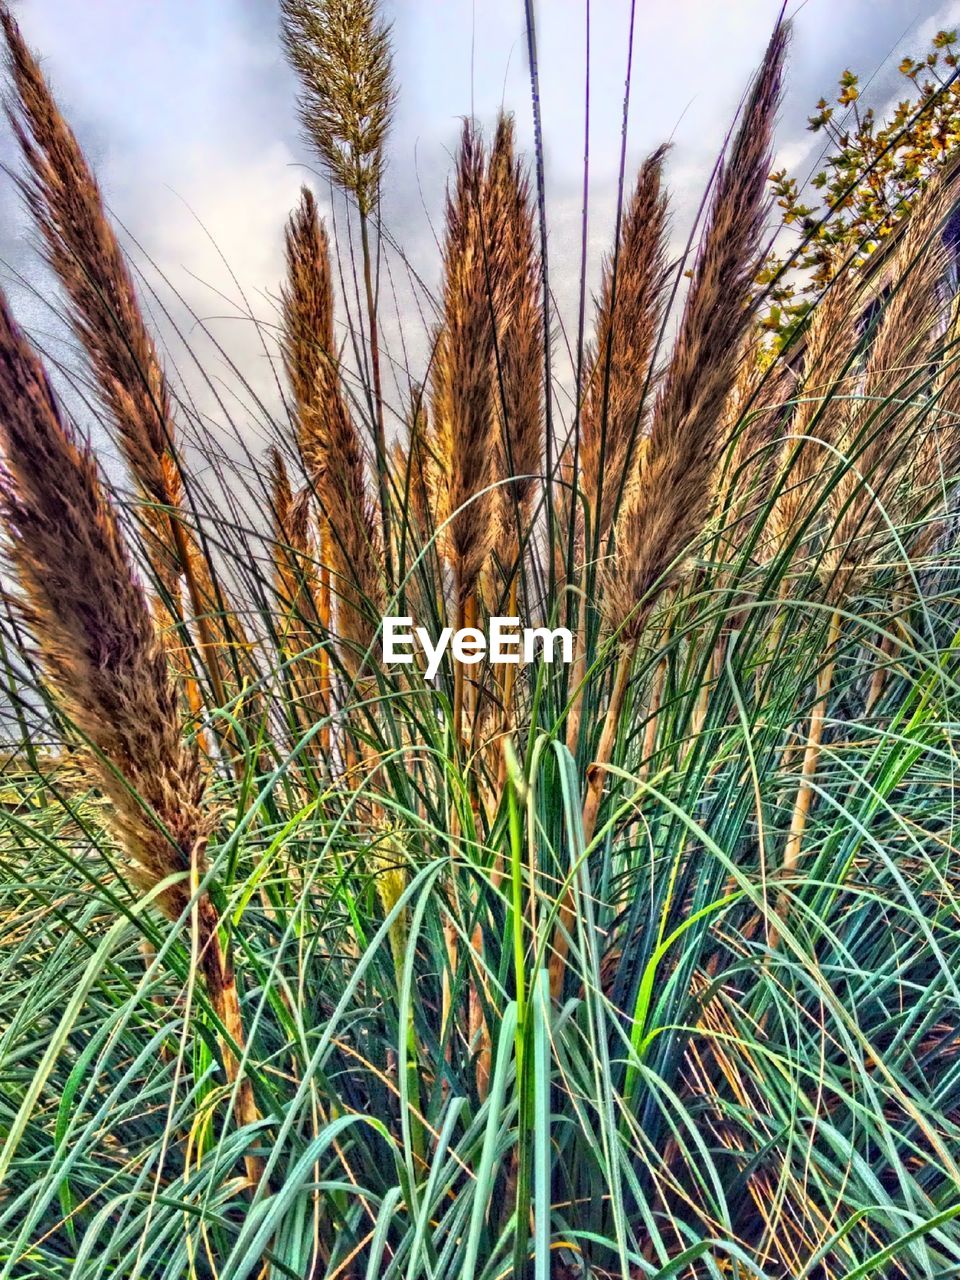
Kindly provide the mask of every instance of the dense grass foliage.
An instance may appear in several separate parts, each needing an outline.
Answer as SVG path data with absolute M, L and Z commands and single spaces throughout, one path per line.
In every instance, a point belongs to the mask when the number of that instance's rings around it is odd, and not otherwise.
M 264 453 L 238 430 L 231 449 L 170 385 L 92 175 L 9 15 L 10 100 L 24 154 L 23 187 L 87 365 L 86 408 L 121 447 L 130 483 L 109 487 L 5 305 L 0 310 L 0 494 L 9 562 L 0 635 L 10 726 L 0 790 L 0 1280 L 388 1280 L 492 1280 L 496 1277 L 902 1277 L 929 1280 L 960 1273 L 960 917 L 954 837 L 960 623 L 952 491 L 960 460 L 956 269 L 942 233 L 954 207 L 950 181 L 932 180 L 880 255 L 837 254 L 829 287 L 775 356 L 757 338 L 770 150 L 786 34 L 775 32 L 684 260 L 671 257 L 661 152 L 625 181 L 616 239 L 569 368 L 562 367 L 539 229 L 542 197 L 501 119 L 489 142 L 466 125 L 451 182 L 429 367 L 409 374 L 410 404 L 389 403 L 378 324 L 378 197 L 372 195 L 393 100 L 388 38 L 368 0 L 289 0 L 284 34 L 305 81 L 304 118 L 321 103 L 335 181 L 363 183 L 356 322 L 341 347 L 335 264 L 350 265 L 350 245 L 332 244 L 310 192 L 290 218 L 279 328 L 262 328 L 288 403 Z M 512 614 L 575 631 L 575 662 L 518 666 L 383 666 L 379 619 L 408 613 L 432 632 Z M 349 125 L 350 85 L 328 79 L 344 47 L 375 62 L 381 93 L 375 138 Z M 331 92 L 347 95 L 341 138 Z

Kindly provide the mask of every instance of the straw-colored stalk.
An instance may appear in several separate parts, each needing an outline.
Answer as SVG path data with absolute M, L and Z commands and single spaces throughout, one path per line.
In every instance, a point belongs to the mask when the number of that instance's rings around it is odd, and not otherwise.
M 780 868 L 781 880 L 786 881 L 796 873 L 801 856 L 803 840 L 814 792 L 814 781 L 819 761 L 827 715 L 838 646 L 842 635 L 842 620 L 839 611 L 834 610 L 830 616 L 824 660 L 816 675 L 816 700 L 811 713 L 802 762 L 799 787 L 791 815 L 791 820 Z M 789 908 L 789 891 L 782 887 L 777 899 L 776 912 L 781 921 L 786 921 Z M 772 949 L 778 945 L 779 931 L 774 925 L 769 932 L 768 944 Z
M 181 573 L 186 583 L 197 630 L 214 694 L 220 706 L 227 702 L 210 594 L 199 580 L 202 555 L 180 518 L 183 491 L 169 391 L 154 341 L 146 327 L 126 260 L 104 211 L 101 192 L 74 135 L 61 114 L 38 65 L 7 8 L 0 5 L 0 19 L 7 44 L 8 66 L 17 97 L 7 104 L 7 113 L 29 171 L 17 184 L 40 231 L 47 259 L 67 291 L 71 325 L 89 357 L 100 399 L 117 428 L 120 446 L 142 499 L 142 516 L 146 529 L 145 550 L 176 621 L 181 617 L 177 579 Z
M 318 609 L 320 582 L 317 566 L 317 552 L 310 526 L 309 488 L 294 495 L 282 454 L 275 448 L 270 451 L 271 483 L 274 527 L 273 549 L 275 590 L 280 613 L 280 641 L 285 660 L 290 666 L 290 679 L 294 689 L 298 720 L 309 725 L 329 714 L 326 685 L 326 673 L 322 660 L 326 650 L 318 645 L 327 638 L 321 632 Z
M 319 632 L 325 641 L 319 659 L 320 696 L 329 718 L 333 707 L 333 689 L 330 654 L 328 643 L 331 632 L 331 573 L 329 565 L 330 531 L 325 522 L 321 522 L 318 534 L 317 553 L 319 565 L 317 596 L 317 619 Z M 320 730 L 320 747 L 323 757 L 329 762 L 331 758 L 331 722 L 328 718 Z
M 750 331 L 745 340 L 739 361 L 736 379 L 725 406 L 719 430 L 726 445 L 718 476 L 716 538 L 706 557 L 716 565 L 734 565 L 754 524 L 755 519 L 766 503 L 777 478 L 783 449 L 774 448 L 794 383 L 794 375 L 785 361 L 770 369 L 763 359 L 758 334 Z M 744 610 L 734 595 L 714 647 L 691 718 L 688 753 L 692 752 L 707 720 L 711 698 L 719 685 L 731 633 L 743 626 Z
M 288 58 L 301 80 L 300 114 L 306 136 L 336 184 L 355 201 L 359 220 L 373 392 L 374 428 L 382 541 L 387 567 L 387 582 L 392 586 L 389 485 L 381 377 L 376 288 L 369 224 L 379 207 L 385 144 L 396 102 L 389 28 L 380 19 L 377 0 L 281 0 L 282 32 Z
M 228 1034 L 222 1055 L 228 1080 L 234 1086 L 237 1121 L 244 1126 L 259 1119 L 249 1079 L 242 1077 L 231 1041 L 242 1053 L 244 1040 L 234 972 L 220 938 L 220 919 L 209 894 L 193 892 L 206 870 L 206 846 L 215 818 L 205 799 L 206 781 L 196 746 L 183 740 L 176 692 L 149 608 L 92 454 L 62 417 L 41 363 L 10 316 L 5 297 L 0 293 L 0 441 L 3 463 L 0 508 L 11 558 L 23 593 L 23 611 L 39 647 L 46 674 L 85 743 L 85 768 L 110 802 L 113 824 L 128 859 L 130 879 L 144 893 L 158 892 L 155 903 L 173 921 L 190 910 L 198 959 L 213 1007 Z M 251 1181 L 260 1178 L 261 1162 L 248 1156 L 247 1171 Z
M 706 526 L 716 494 L 715 470 L 724 445 L 719 429 L 724 406 L 735 379 L 738 353 L 750 320 L 748 304 L 761 253 L 774 120 L 779 98 L 788 27 L 778 25 L 748 100 L 728 160 L 721 166 L 671 361 L 657 392 L 648 439 L 614 528 L 616 560 L 602 570 L 603 599 L 618 645 L 611 691 L 595 759 L 589 771 L 582 821 L 586 844 L 593 839 L 602 797 L 605 771 L 615 742 L 636 652 L 654 604 L 664 590 L 683 577 L 685 554 Z M 561 902 L 559 924 L 550 963 L 551 990 L 556 997 L 562 992 L 573 912 L 573 894 L 566 893 Z

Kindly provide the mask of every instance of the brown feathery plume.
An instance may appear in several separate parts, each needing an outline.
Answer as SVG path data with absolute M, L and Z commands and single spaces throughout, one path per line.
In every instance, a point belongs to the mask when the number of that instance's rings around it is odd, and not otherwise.
M 580 474 L 590 516 L 590 552 L 603 552 L 614 512 L 634 485 L 644 450 L 643 421 L 649 400 L 654 350 L 663 320 L 669 277 L 666 264 L 668 201 L 661 181 L 666 148 L 661 147 L 642 164 L 634 190 L 623 212 L 617 249 L 604 259 L 601 293 L 596 305 L 596 340 L 586 354 L 586 381 L 580 423 Z M 581 594 L 577 633 L 577 657 L 573 674 L 574 698 L 567 718 L 567 746 L 575 754 L 580 732 L 587 657 L 585 642 L 586 598 Z
M 285 370 L 295 400 L 297 440 L 308 476 L 322 474 L 326 465 L 327 442 L 323 429 L 323 409 L 331 381 L 336 376 L 337 358 L 333 335 L 334 306 L 328 237 L 311 191 L 303 186 L 299 204 L 289 217 L 285 232 L 286 281 L 281 290 L 282 308 L 281 346 Z
M 949 497 L 960 477 L 960 384 L 957 374 L 956 358 L 960 336 L 960 299 L 954 297 L 951 301 L 938 357 L 939 365 L 934 383 L 930 419 L 924 426 L 908 477 L 904 480 L 905 518 L 912 528 L 903 535 L 909 562 L 915 566 L 929 555 L 943 531 L 951 509 Z M 870 715 L 882 694 L 890 658 L 897 646 L 896 638 L 888 632 L 881 639 L 877 661 L 865 701 L 865 714 Z M 893 625 L 897 625 L 897 602 L 902 593 L 898 591 L 894 598 Z
M 726 442 L 715 504 L 719 514 L 717 540 L 708 555 L 718 566 L 722 564 L 733 566 L 755 529 L 758 515 L 765 514 L 762 535 L 766 535 L 769 518 L 768 502 L 781 472 L 783 448 L 777 447 L 795 390 L 795 374 L 787 361 L 781 359 L 771 365 L 763 350 L 758 332 L 748 333 L 739 361 L 736 380 L 727 401 L 721 421 L 721 434 Z M 729 635 L 744 626 L 747 597 L 740 591 L 729 598 L 727 616 L 694 712 L 692 725 L 699 726 L 704 722 L 711 692 L 722 670 Z M 691 750 L 696 735 L 691 733 Z
M 658 390 L 647 444 L 615 525 L 616 562 L 602 571 L 605 609 L 618 636 L 620 653 L 597 753 L 590 770 L 583 812 L 583 829 L 587 844 L 593 838 L 602 794 L 604 769 L 610 757 L 628 685 L 633 655 L 656 600 L 681 575 L 683 555 L 707 524 L 715 494 L 715 470 L 724 442 L 718 426 L 736 374 L 737 357 L 751 317 L 748 305 L 761 254 L 773 128 L 779 100 L 788 26 L 780 22 L 774 32 L 749 97 L 728 159 L 719 169 L 711 207 L 670 363 Z M 550 962 L 551 990 L 557 996 L 562 989 L 573 906 L 568 893 L 561 905 L 561 920 Z
M 725 444 L 715 501 L 718 514 L 716 541 L 706 555 L 718 566 L 717 583 L 725 582 L 720 565 L 733 566 L 771 493 L 778 474 L 782 451 L 774 447 L 794 383 L 794 374 L 785 360 L 772 367 L 765 363 L 758 333 L 752 332 L 747 335 L 738 364 L 737 376 L 721 417 L 720 432 Z M 739 591 L 728 596 L 726 617 L 706 668 L 691 716 L 688 750 L 692 752 L 707 717 L 712 694 L 720 679 L 730 634 L 744 625 L 748 594 Z M 647 723 L 650 741 L 655 735 L 655 723 Z
M 409 443 L 402 435 L 398 435 L 394 440 L 389 449 L 389 470 L 391 482 L 395 490 L 401 495 L 405 493 L 408 481 L 411 476 L 411 467 Z
M 927 554 L 943 529 L 948 510 L 947 498 L 960 476 L 960 381 L 958 374 L 957 355 L 960 345 L 960 298 L 955 297 L 951 303 L 939 356 L 939 365 L 933 389 L 931 419 L 926 425 L 919 442 L 907 491 L 911 498 L 911 517 L 920 523 L 909 544 L 910 558 L 915 561 Z
M 271 448 L 269 455 L 274 528 L 274 577 L 276 594 L 281 613 L 281 643 L 301 722 L 309 724 L 328 715 L 325 658 L 325 649 L 317 648 L 322 638 L 317 603 L 320 597 L 320 581 L 317 569 L 317 553 L 310 527 L 309 489 L 293 494 L 285 463 L 279 449 Z
M 492 145 L 483 194 L 483 214 L 496 334 L 496 353 L 500 390 L 495 396 L 495 405 L 502 427 L 496 447 L 500 477 L 513 480 L 511 487 L 497 490 L 501 525 L 517 551 L 528 520 L 538 476 L 542 471 L 544 416 L 542 376 L 543 323 L 540 257 L 534 234 L 534 214 L 526 170 L 514 154 L 514 127 L 513 118 L 501 113 Z
M 534 214 L 527 172 L 514 153 L 514 121 L 501 112 L 492 146 L 483 193 L 484 234 L 492 288 L 498 380 L 493 398 L 500 428 L 496 441 L 496 476 L 513 482 L 495 490 L 495 558 L 509 582 L 506 615 L 517 616 L 519 585 L 519 558 L 529 533 L 538 476 L 543 472 L 544 420 L 542 362 L 543 339 L 542 272 L 534 231 Z M 499 730 L 505 735 L 509 731 L 517 669 L 512 665 L 505 667 L 501 692 L 502 716 Z M 485 593 L 494 612 L 498 611 L 496 585 L 488 586 Z M 500 765 L 501 787 L 507 760 L 501 755 Z M 494 566 L 488 563 L 487 574 L 492 577 Z
M 282 291 L 282 322 L 281 345 L 284 365 L 295 402 L 297 444 L 308 476 L 314 479 L 324 473 L 326 436 L 323 427 L 323 405 L 335 382 L 336 354 L 333 348 L 333 300 L 327 239 L 311 190 L 302 187 L 300 205 L 290 216 L 285 232 L 286 283 Z M 329 555 L 319 554 L 321 564 L 314 598 L 321 635 L 329 634 L 331 618 L 331 589 Z M 319 690 L 322 706 L 329 707 L 331 687 L 329 655 L 325 647 L 319 655 Z M 330 725 L 325 725 L 321 732 L 321 751 L 329 755 Z M 329 534 L 322 530 L 318 554 L 329 550 Z
M 717 469 L 717 490 L 713 503 L 718 515 L 716 536 L 706 555 L 718 565 L 716 583 L 722 587 L 725 578 L 718 566 L 734 562 L 745 530 L 745 518 L 755 501 L 756 471 L 755 443 L 762 448 L 767 426 L 775 421 L 772 415 L 748 410 L 763 380 L 763 369 L 759 362 L 759 336 L 751 331 L 746 338 L 737 363 L 737 373 L 717 427 L 725 444 Z M 729 632 L 736 626 L 740 611 L 728 614 L 702 675 L 691 715 L 687 753 L 693 752 L 707 718 L 714 688 L 723 665 Z M 652 739 L 656 732 L 655 725 L 648 723 L 647 730 Z
M 496 476 L 496 451 L 494 377 L 495 346 L 493 274 L 484 225 L 485 165 L 482 143 L 473 123 L 464 121 L 453 189 L 447 192 L 445 241 L 443 251 L 442 322 L 436 338 L 432 394 L 435 447 L 450 462 L 446 497 L 450 512 L 447 540 L 453 573 L 456 628 L 470 627 L 476 624 L 479 579 L 495 541 L 496 493 L 489 488 Z M 464 666 L 458 663 L 454 667 L 452 733 L 453 743 L 464 744 L 476 726 L 476 686 L 471 685 L 465 698 Z M 478 1048 L 478 1087 L 484 1087 L 488 1048 L 481 1030 L 479 993 L 472 981 L 468 994 L 470 1032 L 482 1035 Z M 455 972 L 458 941 L 451 922 L 444 926 L 451 972 Z M 442 1026 L 446 1029 L 451 1012 L 449 985 L 443 985 Z
M 379 20 L 377 0 L 281 0 L 282 36 L 288 59 L 301 80 L 300 112 L 305 134 L 326 166 L 334 183 L 355 199 L 360 222 L 361 246 L 373 384 L 375 440 L 383 541 L 388 583 L 392 583 L 389 507 L 388 465 L 383 412 L 376 292 L 374 286 L 369 220 L 379 206 L 385 143 L 396 101 L 389 28 Z
M 451 515 L 449 534 L 458 628 L 475 624 L 477 580 L 495 541 L 496 495 L 489 488 L 495 477 L 496 443 L 494 433 L 494 330 L 492 321 L 490 276 L 483 231 L 484 157 L 481 139 L 469 120 L 463 126 L 453 191 L 448 191 L 443 266 L 443 324 L 434 371 L 439 382 L 433 401 L 449 417 L 443 428 L 449 435 L 451 465 L 449 491 Z M 462 733 L 463 669 L 459 664 L 455 672 L 454 723 L 456 735 Z
M 342 642 L 342 657 L 349 673 L 355 678 L 361 668 L 363 656 L 372 644 L 386 604 L 383 576 L 383 554 L 373 509 L 364 482 L 363 455 L 355 425 L 339 393 L 331 402 L 329 461 L 319 489 L 323 506 L 328 537 L 326 556 L 333 571 L 333 589 L 337 602 L 337 633 Z
M 175 621 L 179 614 L 177 577 L 184 573 L 215 696 L 221 706 L 227 701 L 214 619 L 219 615 L 212 596 L 198 584 L 202 554 L 178 516 L 183 494 L 169 391 L 154 341 L 146 328 L 126 261 L 103 207 L 101 192 L 75 137 L 60 112 L 39 67 L 5 5 L 0 5 L 0 18 L 7 45 L 7 63 L 16 92 L 16 101 L 6 103 L 6 112 L 30 172 L 17 183 L 43 238 L 46 257 L 67 291 L 71 324 L 90 360 L 100 398 L 116 425 L 124 456 L 145 503 L 141 513 L 147 530 L 145 551 L 173 606 Z
M 338 633 L 342 641 L 342 657 L 350 675 L 356 677 L 360 657 L 371 643 L 386 600 L 380 568 L 381 550 L 374 516 L 366 490 L 363 447 L 343 396 L 333 334 L 333 298 L 328 237 L 311 193 L 305 189 L 286 229 L 287 280 L 282 292 L 284 360 L 297 403 L 298 442 L 309 479 L 319 499 L 325 526 L 324 562 L 332 568 L 338 600 Z
M 814 308 L 805 333 L 803 371 L 800 392 L 785 428 L 778 473 L 779 485 L 764 533 L 763 553 L 771 560 L 789 552 L 791 560 L 802 560 L 807 553 L 815 522 L 822 509 L 823 483 L 833 472 L 844 413 L 843 396 L 855 390 L 858 371 L 859 327 L 862 309 L 860 275 L 847 264 L 840 266 L 829 286 Z M 782 609 L 775 614 L 770 634 L 769 653 L 777 653 L 787 613 Z M 784 572 L 779 590 L 782 600 L 790 596 L 791 576 Z
M 643 434 L 642 421 L 651 381 L 651 363 L 666 304 L 669 275 L 666 264 L 668 201 L 662 186 L 662 171 L 666 148 L 660 148 L 642 165 L 635 188 L 623 212 L 618 249 L 604 260 L 601 293 L 596 305 L 596 337 L 587 357 L 587 376 L 581 418 L 580 454 L 583 488 L 592 514 L 592 545 L 602 548 L 623 489 L 632 474 L 634 451 Z
M 5 297 L 0 293 L 0 446 L 3 457 L 0 509 L 11 555 L 25 598 L 24 609 L 48 675 L 65 709 L 90 746 L 86 761 L 90 774 L 111 803 L 114 824 L 130 863 L 132 880 L 147 893 L 179 874 L 181 878 L 160 891 L 156 903 L 172 920 L 182 916 L 205 869 L 206 845 L 214 823 L 212 809 L 204 804 L 205 779 L 196 748 L 182 738 L 176 693 L 151 615 L 93 457 L 62 418 L 43 367 L 11 317 Z M 213 1007 L 233 1043 L 243 1049 L 243 1032 L 233 970 L 219 938 L 220 915 L 206 892 L 194 900 L 199 958 Z M 236 1115 L 242 1125 L 259 1119 L 249 1080 L 239 1077 L 239 1064 L 230 1045 L 224 1045 L 224 1065 L 236 1092 Z M 246 1170 L 253 1181 L 261 1175 L 261 1162 L 249 1157 Z
M 482 232 L 482 203 L 484 160 L 482 144 L 473 126 L 467 121 L 463 127 L 454 188 L 448 195 L 443 287 L 445 354 L 441 364 L 449 381 L 444 390 L 449 397 L 451 545 L 456 581 L 457 604 L 461 609 L 474 589 L 495 533 L 493 495 L 484 492 L 494 479 L 495 441 L 491 432 L 494 386 L 494 341 L 488 272 Z
M 31 55 L 11 14 L 3 7 L 0 14 L 7 45 L 7 64 L 18 97 L 5 110 L 31 174 L 17 182 L 43 238 L 47 258 L 68 291 L 72 326 L 89 354 L 102 400 L 116 422 L 126 461 L 147 503 L 176 508 L 182 499 L 182 484 L 176 460 L 168 390 L 155 345 L 144 324 L 126 261 L 104 212 L 100 190 L 75 137 L 59 111 L 35 58 Z M 159 553 L 158 576 L 172 594 L 178 559 L 163 513 L 148 507 L 143 515 L 154 535 L 153 549 Z
M 417 593 L 422 585 L 417 575 L 409 576 L 412 561 L 420 554 L 433 532 L 432 504 L 426 474 L 424 441 L 428 426 L 427 412 L 420 389 L 414 388 L 405 428 L 395 439 L 390 450 L 390 478 L 396 497 L 396 521 L 395 540 L 398 550 L 403 543 L 407 590 Z
M 411 391 L 411 398 L 407 421 L 407 445 L 405 451 L 406 468 L 402 473 L 402 480 L 397 487 L 402 496 L 409 488 L 409 508 L 408 519 L 412 520 L 416 534 L 416 544 L 419 550 L 433 536 L 436 526 L 429 476 L 430 420 L 423 387 L 415 385 Z
M 282 36 L 288 59 L 301 80 L 300 116 L 305 133 L 338 186 L 354 195 L 361 213 L 373 213 L 379 202 L 386 138 L 392 119 L 396 98 L 391 56 L 389 28 L 380 22 L 376 0 L 281 0 Z
M 787 27 L 781 23 L 773 35 L 729 157 L 718 174 L 716 190 L 672 356 L 655 402 L 648 441 L 637 477 L 618 518 L 615 537 L 617 558 L 604 575 L 604 598 L 612 624 L 627 645 L 635 644 L 654 603 L 653 588 L 660 594 L 679 573 L 681 556 L 706 525 L 714 493 L 714 470 L 725 442 L 719 429 L 722 411 L 736 374 L 737 357 L 750 319 L 748 300 L 761 247 L 773 124 L 779 100 Z
M 720 432 L 729 445 L 718 491 L 717 506 L 724 511 L 724 539 L 720 553 L 729 560 L 742 539 L 749 516 L 766 500 L 779 469 L 780 457 L 774 448 L 787 404 L 794 393 L 795 376 L 787 361 L 780 360 L 774 368 L 765 363 L 757 336 L 751 333 L 746 340 L 739 361 L 736 381 L 726 404 Z

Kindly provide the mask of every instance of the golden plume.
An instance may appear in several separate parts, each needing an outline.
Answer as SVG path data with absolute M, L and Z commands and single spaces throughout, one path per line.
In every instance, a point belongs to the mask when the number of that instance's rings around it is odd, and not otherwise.
M 342 643 L 342 657 L 350 675 L 356 675 L 359 659 L 372 642 L 385 603 L 381 543 L 366 486 L 363 446 L 343 394 L 333 332 L 333 298 L 328 237 L 311 193 L 304 188 L 299 206 L 290 217 L 286 231 L 287 280 L 282 292 L 284 359 L 297 402 L 298 442 L 310 483 L 317 494 L 327 535 L 324 556 L 332 568 L 338 603 L 337 631 Z
M 630 479 L 653 382 L 651 363 L 663 320 L 669 277 L 666 267 L 667 199 L 661 183 L 665 148 L 660 148 L 644 163 L 623 214 L 617 251 L 605 259 L 596 317 L 596 337 L 587 357 L 587 377 L 581 417 L 580 454 L 583 486 L 593 520 L 592 540 L 602 550 L 615 510 Z
M 169 390 L 154 340 L 146 327 L 126 260 L 104 211 L 100 189 L 75 137 L 60 112 L 39 67 L 8 10 L 0 4 L 0 19 L 7 45 L 7 63 L 17 96 L 5 108 L 28 168 L 28 176 L 18 179 L 19 188 L 41 233 L 47 259 L 66 289 L 71 324 L 89 359 L 101 401 L 116 426 L 122 451 L 144 503 L 141 509 L 147 556 L 171 604 L 174 621 L 181 615 L 177 577 L 184 573 L 207 668 L 218 705 L 226 704 L 229 660 L 223 646 L 236 640 L 246 643 L 235 617 L 225 608 L 202 552 L 180 516 L 183 490 Z
M 5 296 L 0 292 L 0 449 L 3 461 L 0 508 L 10 553 L 24 595 L 23 610 L 39 648 L 45 671 L 65 711 L 85 739 L 85 764 L 92 780 L 110 800 L 112 820 L 129 863 L 131 880 L 144 892 L 157 892 L 156 903 L 174 921 L 184 914 L 206 869 L 206 850 L 215 814 L 205 801 L 206 779 L 195 744 L 186 743 L 181 731 L 177 694 L 147 602 L 92 454 L 62 417 L 43 367 L 10 315 Z M 234 1045 L 243 1048 L 243 1032 L 233 969 L 219 937 L 220 917 L 208 893 L 194 899 L 199 959 L 213 1006 Z M 228 1080 L 237 1084 L 236 1113 L 241 1125 L 259 1118 L 249 1080 L 242 1078 L 230 1043 L 223 1047 Z M 248 1177 L 260 1178 L 260 1161 L 247 1158 Z

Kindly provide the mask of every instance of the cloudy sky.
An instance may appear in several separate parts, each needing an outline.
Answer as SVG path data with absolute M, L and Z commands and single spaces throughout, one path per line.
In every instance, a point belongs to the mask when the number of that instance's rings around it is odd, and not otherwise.
M 270 400 L 271 374 L 255 327 L 243 318 L 244 301 L 269 327 L 281 269 L 281 227 L 303 181 L 313 181 L 324 205 L 327 187 L 311 172 L 311 157 L 298 136 L 294 81 L 279 53 L 276 0 L 21 0 L 14 8 L 98 174 L 110 207 L 145 254 L 195 309 L 251 383 Z M 389 177 L 383 212 L 392 235 L 429 286 L 436 284 L 438 216 L 460 119 L 470 112 L 489 125 L 501 104 L 515 112 L 521 141 L 532 135 L 522 0 L 385 0 L 385 12 L 393 22 L 400 101 L 389 149 Z M 663 139 L 674 142 L 669 165 L 676 235 L 685 232 L 712 163 L 780 6 L 776 0 L 637 0 L 628 142 L 630 167 Z M 817 164 L 816 140 L 803 129 L 807 114 L 847 65 L 861 72 L 870 100 L 882 106 L 896 93 L 899 56 L 924 49 L 936 29 L 960 22 L 960 0 L 790 0 L 796 29 L 779 135 L 780 159 L 802 178 Z M 579 255 L 587 5 L 584 0 L 538 0 L 537 15 L 554 279 L 561 307 L 572 323 Z M 590 243 L 593 275 L 611 232 L 629 32 L 630 0 L 594 0 L 591 9 Z M 51 338 L 49 314 L 14 283 L 18 272 L 49 293 L 34 263 L 28 230 L 7 180 L 0 188 L 0 268 L 27 324 Z M 422 360 L 425 322 L 403 263 L 393 260 L 384 305 L 400 318 L 386 321 L 393 360 Z M 16 163 L 8 134 L 0 134 L 0 159 Z

